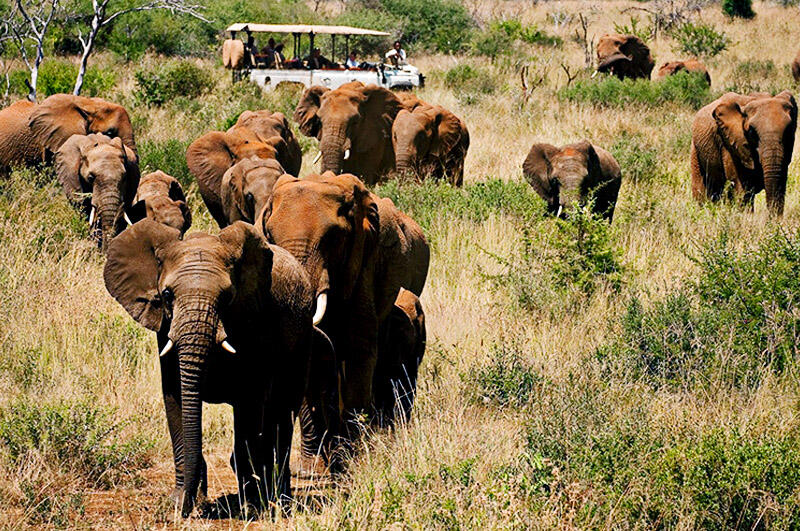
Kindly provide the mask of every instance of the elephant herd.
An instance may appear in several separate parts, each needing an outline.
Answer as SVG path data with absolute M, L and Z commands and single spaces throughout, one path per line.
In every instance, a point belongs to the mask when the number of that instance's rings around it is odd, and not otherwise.
M 318 139 L 322 171 L 299 178 L 303 153 L 285 115 L 267 110 L 245 111 L 229 130 L 207 132 L 189 145 L 185 158 L 205 205 L 221 229 L 218 234 L 190 233 L 191 213 L 179 181 L 159 170 L 140 177 L 133 128 L 124 107 L 95 98 L 56 94 L 38 103 L 18 102 L 0 112 L 0 179 L 12 166 L 52 163 L 66 196 L 82 211 L 107 258 L 103 275 L 107 290 L 138 323 L 157 334 L 164 401 L 175 465 L 173 500 L 187 516 L 207 487 L 207 470 L 202 451 L 202 401 L 233 405 L 235 442 L 231 461 L 243 500 L 260 507 L 290 497 L 289 459 L 294 422 L 299 419 L 302 456 L 313 464 L 338 469 L 366 419 L 381 426 L 409 416 L 426 341 L 425 316 L 419 298 L 426 282 L 431 251 L 420 226 L 388 199 L 379 197 L 367 187 L 394 173 L 429 176 L 461 186 L 470 138 L 465 122 L 444 108 L 424 102 L 415 95 L 352 82 L 333 90 L 317 86 L 304 90 L 292 118 L 304 135 Z M 700 201 L 732 196 L 751 208 L 754 195 L 765 188 L 769 212 L 781 215 L 797 120 L 797 105 L 790 91 L 776 95 L 728 93 L 700 110 L 693 121 L 690 159 L 693 196 Z M 590 200 L 596 212 L 611 221 L 622 181 L 622 169 L 610 153 L 586 140 L 559 147 L 545 143 L 534 143 L 522 166 L 524 176 L 557 217 Z M 649 77 L 655 63 L 638 37 L 605 36 L 598 47 L 599 69 L 620 76 Z M 685 62 L 664 65 L 664 74 L 701 68 Z

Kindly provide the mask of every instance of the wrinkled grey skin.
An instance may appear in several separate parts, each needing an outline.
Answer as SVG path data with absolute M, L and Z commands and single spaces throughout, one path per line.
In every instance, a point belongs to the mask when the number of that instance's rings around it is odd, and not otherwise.
M 577 206 L 586 202 L 590 197 L 594 197 L 594 210 L 611 222 L 621 183 L 621 170 L 619 165 L 610 153 L 585 141 L 558 148 L 549 144 L 534 144 L 531 149 L 523 165 L 524 175 L 536 192 L 547 202 L 549 211 L 554 214 L 567 214 Z
M 235 442 L 232 464 L 238 478 L 240 495 L 251 504 L 262 507 L 269 502 L 286 500 L 291 497 L 289 464 L 293 424 L 304 393 L 313 334 L 312 321 L 313 299 L 309 279 L 302 267 L 287 251 L 267 243 L 252 226 L 238 221 L 215 236 L 195 232 L 183 239 L 177 230 L 146 218 L 129 228 L 111 242 L 103 277 L 108 291 L 140 324 L 158 333 L 164 399 L 175 462 L 176 480 L 173 498 L 186 517 L 191 512 L 198 492 L 206 489 L 206 466 L 202 454 L 202 402 L 227 403 L 233 405 Z M 236 350 L 234 354 L 225 349 L 226 342 Z
M 93 208 L 95 213 L 91 229 L 98 235 L 101 246 L 104 252 L 111 238 L 126 228 L 125 212 L 130 208 L 138 186 L 140 177 L 136 155 L 131 149 L 124 145 L 119 137 L 113 139 L 103 134 L 92 134 L 88 135 L 72 135 L 56 152 L 55 161 L 56 173 L 69 200 L 79 205 L 88 219 Z
M 226 171 L 223 177 L 221 187 L 221 198 L 223 211 L 229 225 L 238 220 L 253 224 L 259 213 L 263 210 L 270 198 L 274 184 L 285 172 L 281 164 L 276 159 L 262 159 L 254 156 L 240 161 Z

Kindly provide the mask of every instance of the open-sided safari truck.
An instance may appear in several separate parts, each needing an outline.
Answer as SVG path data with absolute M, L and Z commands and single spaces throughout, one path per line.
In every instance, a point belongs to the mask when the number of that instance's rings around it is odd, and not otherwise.
M 346 68 L 335 61 L 337 51 L 344 52 L 345 60 L 350 53 L 350 36 L 390 36 L 385 32 L 345 26 L 311 25 L 290 25 L 238 23 L 228 27 L 226 31 L 230 33 L 230 38 L 223 43 L 223 65 L 233 71 L 234 81 L 248 79 L 270 91 L 283 82 L 300 83 L 306 86 L 319 85 L 334 89 L 347 82 L 360 81 L 366 84 L 373 83 L 389 89 L 409 89 L 424 85 L 424 77 L 417 68 L 407 64 L 362 63 L 357 68 Z M 276 55 L 272 50 L 262 53 L 258 52 L 254 34 L 292 34 L 293 40 L 290 58 L 284 58 L 282 53 Z M 315 47 L 314 43 L 316 35 L 330 35 L 331 57 L 323 67 L 313 68 L 309 59 Z M 337 37 L 343 37 L 344 47 L 337 48 Z M 303 47 L 303 36 L 308 36 L 308 48 Z M 242 34 L 246 35 L 246 42 L 238 38 Z M 302 55 L 303 49 L 307 50 L 308 54 Z

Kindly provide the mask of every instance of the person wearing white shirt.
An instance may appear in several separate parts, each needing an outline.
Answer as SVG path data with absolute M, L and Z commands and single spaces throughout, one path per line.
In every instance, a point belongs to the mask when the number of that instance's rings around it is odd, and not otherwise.
M 349 54 L 347 59 L 345 65 L 347 69 L 357 69 L 359 68 L 359 64 L 356 58 L 356 54 L 357 55 L 355 51 L 351 51 Z
M 402 65 L 406 63 L 406 53 L 402 46 L 399 40 L 394 42 L 393 48 L 385 54 L 386 59 L 396 66 Z

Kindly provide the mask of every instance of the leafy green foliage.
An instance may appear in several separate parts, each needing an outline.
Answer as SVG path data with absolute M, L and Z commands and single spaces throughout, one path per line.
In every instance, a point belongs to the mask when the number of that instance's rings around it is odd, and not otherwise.
M 633 135 L 623 132 L 611 147 L 610 151 L 623 170 L 624 179 L 636 183 L 641 183 L 651 181 L 661 176 L 660 166 L 658 162 L 658 153 L 656 149 L 650 146 L 638 135 Z
M 180 141 L 175 138 L 162 142 L 146 140 L 138 143 L 139 162 L 143 174 L 160 170 L 176 178 L 186 191 L 194 180 L 187 166 L 185 153 L 189 143 Z
M 697 260 L 700 271 L 697 280 L 689 282 L 647 308 L 638 298 L 633 298 L 621 320 L 621 335 L 609 345 L 600 349 L 600 356 L 613 362 L 617 359 L 630 371 L 657 387 L 666 386 L 676 388 L 689 387 L 720 379 L 735 386 L 752 386 L 758 383 L 764 369 L 780 375 L 795 364 L 795 346 L 799 340 L 798 294 L 800 290 L 800 235 L 775 232 L 751 249 L 738 251 L 733 249 L 725 233 L 716 241 L 703 247 Z
M 78 66 L 67 60 L 57 59 L 46 59 L 40 67 L 37 85 L 37 92 L 42 95 L 47 96 L 60 93 L 72 93 L 78 72 Z M 109 92 L 114 86 L 116 82 L 116 76 L 112 70 L 93 67 L 89 67 L 85 73 L 82 94 L 89 97 L 101 96 Z M 25 95 L 29 92 L 26 83 L 30 75 L 27 70 L 16 70 L 11 72 L 9 77 L 10 85 L 10 92 L 17 95 Z
M 525 26 L 517 20 L 510 19 L 508 20 L 497 20 L 490 23 L 485 30 L 474 33 L 470 46 L 474 54 L 487 56 L 493 58 L 509 53 L 513 51 L 515 43 L 522 42 L 532 45 L 553 46 L 559 46 L 563 44 L 561 37 L 551 36 L 540 30 L 535 25 Z
M 687 23 L 677 27 L 672 33 L 672 37 L 676 40 L 675 51 L 686 54 L 707 58 L 716 56 L 727 49 L 731 42 L 730 38 L 722 31 L 718 31 L 715 27 L 709 24 L 701 23 Z
M 752 7 L 752 0 L 722 0 L 722 10 L 725 15 L 732 18 L 740 18 L 751 19 L 755 17 L 755 13 Z
M 461 63 L 445 71 L 442 79 L 445 86 L 453 91 L 461 102 L 468 105 L 477 103 L 486 95 L 495 92 L 498 88 L 499 83 L 494 74 L 486 68 L 475 66 L 465 63 Z
M 135 95 L 138 100 L 147 105 L 161 105 L 177 97 L 196 98 L 213 88 L 214 80 L 210 73 L 192 62 L 184 60 L 179 60 L 161 64 L 156 67 L 147 67 L 139 69 L 135 74 L 137 88 Z
M 656 106 L 669 102 L 687 105 L 698 110 L 709 100 L 710 90 L 703 76 L 695 73 L 680 72 L 657 83 L 653 83 L 646 79 L 629 79 L 621 80 L 613 76 L 605 76 L 599 79 L 589 80 L 580 80 L 559 90 L 558 95 L 560 99 L 575 102 L 587 103 L 598 106 L 613 107 L 621 107 L 633 104 Z
M 543 380 L 523 359 L 519 346 L 504 344 L 493 344 L 490 356 L 492 361 L 487 365 L 472 369 L 463 379 L 467 383 L 474 400 L 480 403 L 502 406 L 523 407 L 533 399 Z
M 634 35 L 639 37 L 642 41 L 647 42 L 653 35 L 653 30 L 649 27 L 639 25 L 640 19 L 637 17 L 631 15 L 629 24 L 614 23 L 615 32 L 624 35 Z
M 406 21 L 403 30 L 403 40 L 410 44 L 432 50 L 443 52 L 455 52 L 463 49 L 469 40 L 474 21 L 465 7 L 459 2 L 452 0 L 380 0 L 381 7 L 387 12 L 396 17 L 403 17 Z
M 68 466 L 70 472 L 78 474 L 91 484 L 109 486 L 116 474 L 128 473 L 130 469 L 137 469 L 146 463 L 147 452 L 152 448 L 152 442 L 134 436 L 127 438 L 126 442 L 120 442 L 119 434 L 125 425 L 113 420 L 113 412 L 86 402 L 62 402 L 50 404 L 21 399 L 0 410 L 0 444 L 11 466 L 19 466 L 34 453 L 41 455 L 43 459 L 53 466 Z
M 507 268 L 504 273 L 486 276 L 496 287 L 505 289 L 516 304 L 527 310 L 541 309 L 550 310 L 568 307 L 581 302 L 603 287 L 616 291 L 621 287 L 624 269 L 620 261 L 620 253 L 613 243 L 608 222 L 592 211 L 592 205 L 588 204 L 574 209 L 567 219 L 537 219 L 522 227 L 521 248 L 520 254 L 509 259 L 495 256 L 499 263 Z

